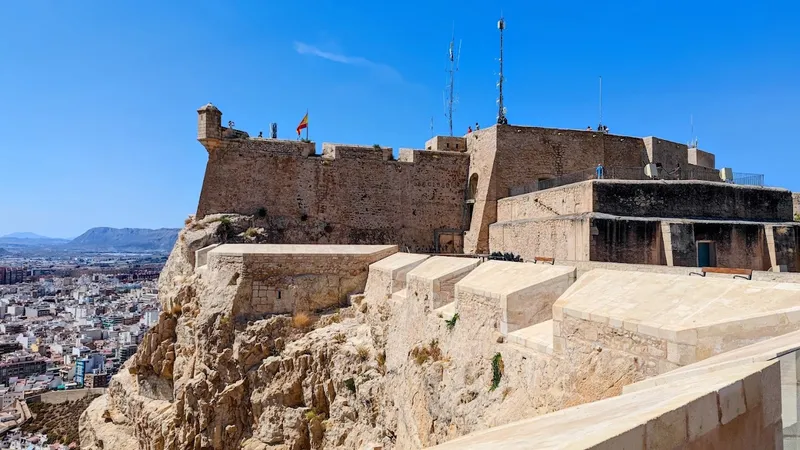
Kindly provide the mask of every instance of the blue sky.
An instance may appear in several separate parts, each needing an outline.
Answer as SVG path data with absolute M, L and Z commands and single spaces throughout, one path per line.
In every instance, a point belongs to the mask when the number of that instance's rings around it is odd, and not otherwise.
M 510 123 L 579 129 L 598 124 L 597 77 L 603 75 L 604 121 L 613 133 L 640 136 L 653 135 L 685 143 L 690 139 L 689 118 L 692 114 L 701 148 L 716 153 L 718 167 L 765 174 L 767 183 L 800 190 L 797 172 L 800 113 L 800 6 L 795 2 L 531 2 L 527 1 L 283 2 L 34 0 L 5 2 L 0 20 L 0 191 L 0 235 L 24 230 L 57 237 L 73 237 L 94 226 L 133 227 L 179 227 L 197 205 L 207 154 L 196 140 L 196 109 L 210 100 L 224 112 L 223 119 L 254 135 L 275 121 L 282 137 L 290 138 L 307 107 L 310 111 L 310 132 L 312 140 L 421 148 L 430 135 L 431 116 L 437 134 L 446 134 L 442 95 L 446 80 L 447 47 L 453 31 L 462 43 L 455 130 L 461 134 L 476 120 L 485 126 L 496 120 L 497 22 L 501 7 L 506 19 L 506 101 Z

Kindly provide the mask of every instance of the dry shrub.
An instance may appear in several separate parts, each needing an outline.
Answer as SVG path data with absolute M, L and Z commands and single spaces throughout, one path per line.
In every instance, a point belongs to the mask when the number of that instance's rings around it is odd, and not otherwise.
M 313 318 L 304 312 L 298 312 L 293 316 L 292 321 L 292 327 L 299 329 L 306 329 L 310 327 L 313 322 Z
M 359 345 L 356 349 L 356 353 L 358 357 L 361 362 L 365 362 L 369 357 L 370 356 L 370 352 L 369 348 L 363 345 Z
M 334 342 L 338 343 L 339 344 L 344 343 L 346 340 L 346 336 L 344 333 L 338 332 L 340 333 L 336 333 L 333 337 Z
M 418 365 L 422 365 L 430 359 L 434 361 L 438 361 L 442 359 L 442 353 L 437 340 L 433 339 L 427 346 L 419 346 L 412 349 L 411 355 Z
M 376 360 L 379 366 L 383 371 L 384 367 L 385 369 L 386 355 L 385 351 L 381 352 L 379 352 L 376 356 Z

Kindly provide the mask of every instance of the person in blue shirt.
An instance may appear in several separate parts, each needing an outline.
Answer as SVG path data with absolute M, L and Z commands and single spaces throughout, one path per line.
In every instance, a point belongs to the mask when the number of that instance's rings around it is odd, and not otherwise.
M 596 168 L 596 171 L 597 179 L 603 179 L 604 171 L 604 167 L 601 165 L 603 164 L 598 164 Z

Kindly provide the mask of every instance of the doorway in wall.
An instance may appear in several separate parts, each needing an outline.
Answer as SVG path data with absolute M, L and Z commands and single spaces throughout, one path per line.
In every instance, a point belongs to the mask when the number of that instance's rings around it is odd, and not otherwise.
M 714 241 L 697 241 L 697 267 L 716 267 L 716 252 L 715 245 Z

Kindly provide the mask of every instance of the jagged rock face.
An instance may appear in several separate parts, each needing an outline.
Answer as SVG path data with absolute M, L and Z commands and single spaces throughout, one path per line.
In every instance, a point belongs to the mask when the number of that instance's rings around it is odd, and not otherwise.
M 212 272 L 194 271 L 194 251 L 219 240 L 218 223 L 208 216 L 202 225 L 191 223 L 182 231 L 159 282 L 163 314 L 122 371 L 113 378 L 108 393 L 94 402 L 81 419 L 81 446 L 88 449 L 129 448 L 128 442 L 137 442 L 140 449 L 259 449 L 360 448 L 370 443 L 388 448 L 418 448 L 439 443 L 470 432 L 617 394 L 623 385 L 639 379 L 642 371 L 632 356 L 595 348 L 581 348 L 559 358 L 499 342 L 493 318 L 487 311 L 462 309 L 453 329 L 424 306 L 429 303 L 411 291 L 401 303 L 368 286 L 364 296 L 355 298 L 352 306 L 320 316 L 311 329 L 298 328 L 288 316 L 273 316 L 245 323 L 232 320 L 240 312 L 230 310 L 237 296 L 250 295 L 250 286 L 241 280 L 234 265 Z M 248 218 L 232 218 L 234 233 L 247 227 Z M 497 389 L 490 389 L 495 370 L 503 371 Z M 502 363 L 493 368 L 492 359 L 500 352 Z

